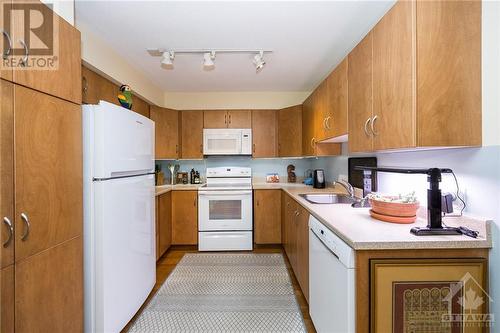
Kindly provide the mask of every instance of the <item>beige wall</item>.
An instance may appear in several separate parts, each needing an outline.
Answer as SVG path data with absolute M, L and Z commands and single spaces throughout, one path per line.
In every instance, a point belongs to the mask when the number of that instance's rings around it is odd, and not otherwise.
M 127 83 L 137 95 L 156 105 L 163 105 L 164 101 L 164 92 L 150 81 L 143 73 L 127 62 L 123 58 L 83 24 L 77 22 L 77 28 L 81 31 L 82 51 L 82 60 L 93 68 L 102 73 L 106 76 L 119 83 Z
M 272 92 L 262 91 L 260 92 L 165 92 L 164 97 L 164 107 L 184 110 L 195 109 L 201 110 L 206 109 L 277 109 L 295 105 L 301 104 L 311 92 Z

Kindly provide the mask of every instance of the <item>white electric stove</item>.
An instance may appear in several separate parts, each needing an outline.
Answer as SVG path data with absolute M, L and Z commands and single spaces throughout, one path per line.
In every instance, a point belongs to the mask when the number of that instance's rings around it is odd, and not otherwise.
M 252 183 L 251 168 L 241 167 L 219 167 L 215 168 L 206 168 L 207 184 L 199 188 L 198 192 L 199 200 L 199 212 L 198 217 L 199 221 L 198 246 L 199 251 L 221 251 L 244 250 L 252 250 L 253 242 Z

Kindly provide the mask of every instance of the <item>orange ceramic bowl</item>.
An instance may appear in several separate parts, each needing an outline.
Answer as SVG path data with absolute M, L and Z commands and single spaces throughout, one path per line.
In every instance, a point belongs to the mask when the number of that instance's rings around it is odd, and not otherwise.
M 380 214 L 393 216 L 400 217 L 411 217 L 416 216 L 417 209 L 419 208 L 419 202 L 412 203 L 408 203 L 388 202 L 371 199 L 369 201 L 374 212 Z

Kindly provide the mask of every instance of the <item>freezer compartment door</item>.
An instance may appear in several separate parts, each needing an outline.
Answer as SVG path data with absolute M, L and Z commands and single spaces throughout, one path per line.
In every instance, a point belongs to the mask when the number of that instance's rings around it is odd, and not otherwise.
M 145 174 L 154 170 L 154 140 L 155 130 L 154 122 L 147 118 L 134 112 L 107 102 L 102 101 L 96 106 L 84 107 L 84 112 L 91 112 L 94 120 L 90 122 L 93 129 L 94 178 L 106 178 L 137 174 Z
M 146 299 L 153 287 L 156 279 L 154 182 L 154 175 L 138 176 L 95 182 L 96 217 L 94 237 L 96 237 L 95 261 L 96 269 L 96 308 L 97 332 L 120 332 L 138 310 Z

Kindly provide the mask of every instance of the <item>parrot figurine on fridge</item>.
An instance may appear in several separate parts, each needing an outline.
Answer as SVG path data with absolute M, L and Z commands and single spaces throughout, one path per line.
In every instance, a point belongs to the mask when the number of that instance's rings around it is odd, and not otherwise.
M 129 86 L 125 84 L 120 86 L 120 92 L 117 97 L 122 107 L 126 108 L 130 110 L 132 107 L 132 92 L 130 86 Z

